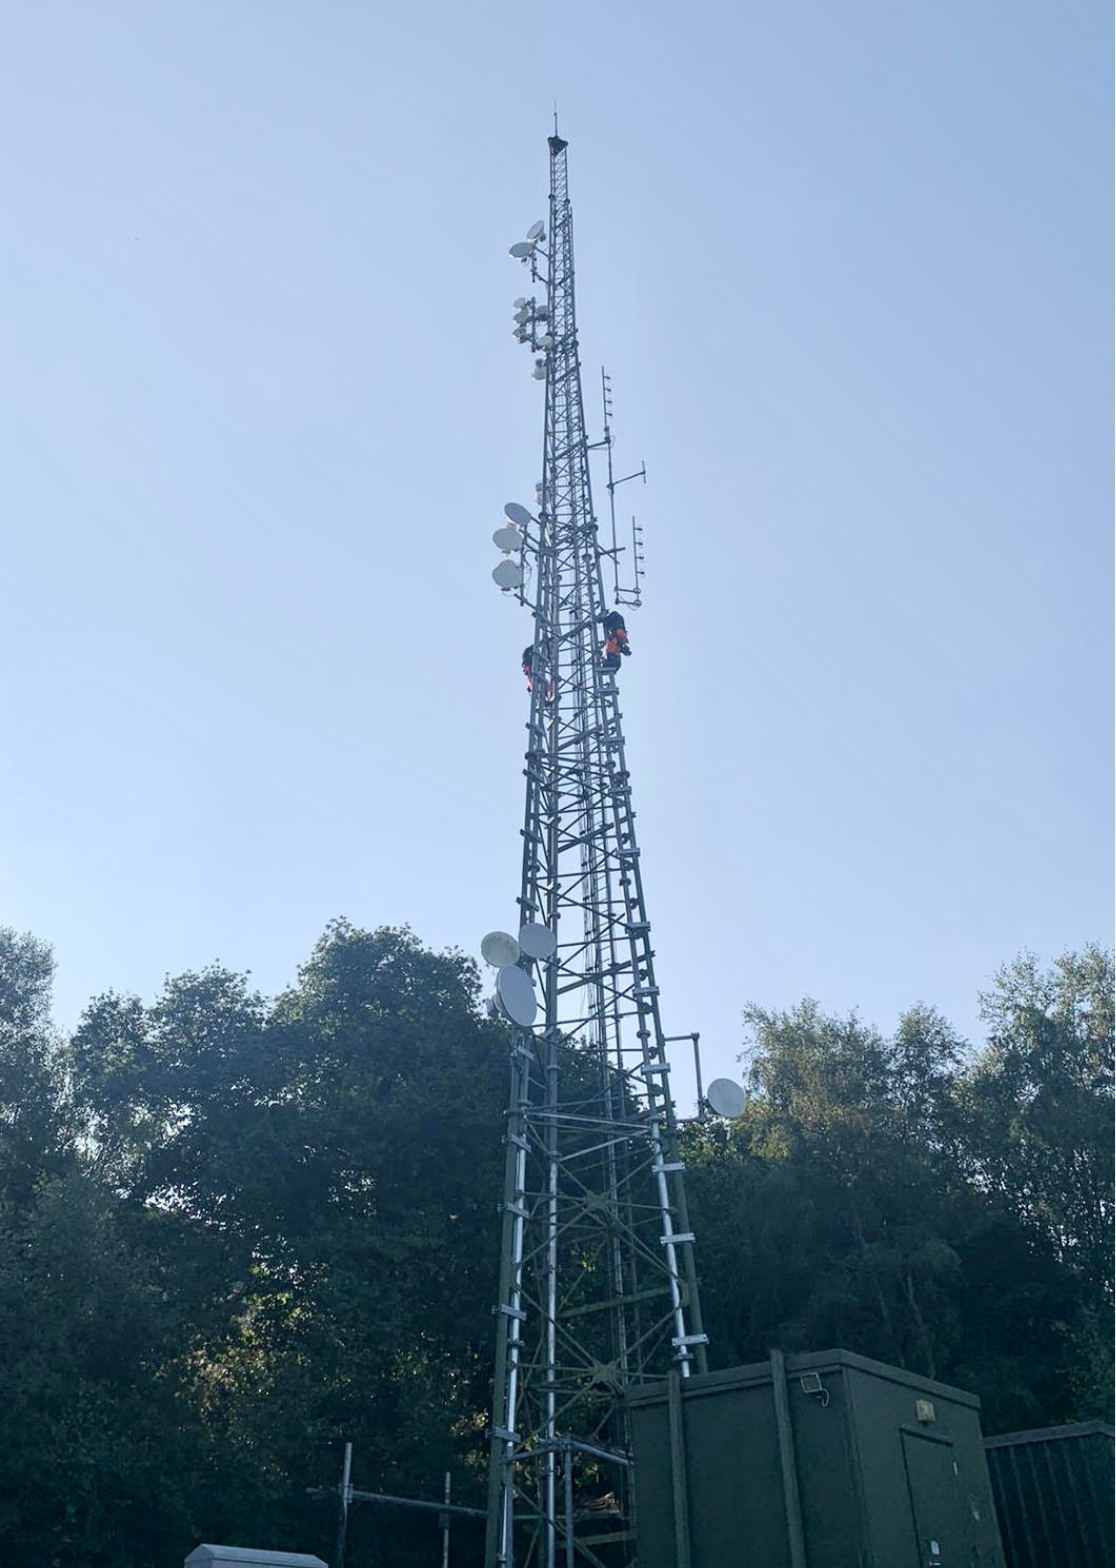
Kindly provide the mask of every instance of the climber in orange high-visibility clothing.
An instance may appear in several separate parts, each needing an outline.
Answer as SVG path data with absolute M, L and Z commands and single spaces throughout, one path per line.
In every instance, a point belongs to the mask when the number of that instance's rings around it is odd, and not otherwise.
M 631 650 L 623 616 L 617 611 L 612 611 L 605 616 L 603 622 L 605 634 L 603 668 L 615 672 L 620 666 L 622 656 L 630 656 Z

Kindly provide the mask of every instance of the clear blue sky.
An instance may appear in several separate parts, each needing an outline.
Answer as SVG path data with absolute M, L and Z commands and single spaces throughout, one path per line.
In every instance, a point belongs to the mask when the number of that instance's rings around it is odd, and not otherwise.
M 540 464 L 541 390 L 509 332 L 522 277 L 505 248 L 545 211 L 546 137 L 554 97 L 570 144 L 583 356 L 590 389 L 603 361 L 613 374 L 620 462 L 646 461 L 647 594 L 623 676 L 625 718 L 668 1030 L 702 1029 L 707 1072 L 734 1070 L 744 1002 L 787 1007 L 805 994 L 888 1027 L 917 998 L 976 1033 L 976 991 L 1023 946 L 1048 957 L 1111 933 L 1110 24 L 1107 5 L 1023 0 L 745 4 L 387 4 L 298 0 L 8 0 L 0 62 L 0 132 L 6 152 L 0 303 L 4 742 L 0 771 L 0 920 L 55 944 L 61 1025 L 107 987 L 153 997 L 165 975 L 220 959 L 272 993 L 289 982 L 330 916 L 411 925 L 427 943 L 476 950 L 484 930 L 512 922 L 518 881 L 526 618 L 488 579 L 504 500 L 531 499 Z

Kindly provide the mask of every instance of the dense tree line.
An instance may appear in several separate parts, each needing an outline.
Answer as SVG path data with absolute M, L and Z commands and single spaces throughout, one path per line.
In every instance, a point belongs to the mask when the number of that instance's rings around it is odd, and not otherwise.
M 462 1498 L 478 1497 L 490 1381 L 507 1038 L 477 1007 L 478 977 L 468 959 L 426 951 L 407 930 L 362 931 L 340 922 L 328 929 L 291 990 L 270 1001 L 220 967 L 170 980 L 154 1006 L 109 993 L 92 1002 L 72 1036 L 60 1040 L 49 1025 L 51 954 L 35 939 L 0 931 L 0 1561 L 94 1568 L 174 1566 L 201 1538 L 319 1551 L 328 1558 L 334 1522 L 304 1488 L 336 1479 L 340 1439 L 355 1441 L 358 1486 L 435 1497 L 449 1468 Z M 747 1111 L 736 1124 L 692 1125 L 684 1136 L 707 1319 L 720 1366 L 786 1350 L 842 1345 L 979 1392 L 988 1432 L 1108 1414 L 1111 1399 L 1113 974 L 1110 955 L 1092 947 L 1045 972 L 1025 958 L 1001 972 L 983 1003 L 989 1038 L 973 1051 L 933 1009 L 914 1008 L 887 1039 L 855 1018 L 831 1019 L 810 1001 L 787 1014 L 748 1010 Z M 440 1560 L 429 1520 L 356 1510 L 350 1538 L 353 1568 Z

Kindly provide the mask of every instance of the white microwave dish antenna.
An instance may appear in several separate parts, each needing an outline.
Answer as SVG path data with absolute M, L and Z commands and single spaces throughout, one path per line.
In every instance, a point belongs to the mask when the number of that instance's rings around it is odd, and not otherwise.
M 548 926 L 530 921 L 522 926 L 519 933 L 519 945 L 523 954 L 535 960 L 544 961 L 552 957 L 557 948 L 557 940 L 554 932 Z
M 497 547 L 507 555 L 522 549 L 525 539 L 518 529 L 509 526 L 495 531 L 492 537 Z
M 725 1078 L 717 1078 L 708 1085 L 705 1098 L 710 1107 L 717 1115 L 732 1119 L 739 1117 L 746 1108 L 746 1095 L 740 1084 L 733 1080 Z
M 534 224 L 527 232 L 526 238 L 528 242 L 537 243 L 541 241 L 545 235 L 545 226 L 544 222 L 540 220 Z
M 525 529 L 532 521 L 531 514 L 519 503 L 511 501 L 504 506 L 504 514 L 513 524 Z
M 481 952 L 485 962 L 499 969 L 517 963 L 520 956 L 519 944 L 511 934 L 497 930 L 489 933 L 481 940 Z
M 535 245 L 525 241 L 520 241 L 509 247 L 509 254 L 512 258 L 522 260 L 528 259 L 534 254 Z
M 510 1021 L 524 1028 L 529 1028 L 534 1022 L 537 1012 L 537 1000 L 533 984 L 524 970 L 515 965 L 501 967 L 497 975 L 495 993 L 498 1008 Z
M 520 566 L 509 558 L 504 558 L 493 570 L 491 575 L 494 581 L 501 589 L 508 590 L 520 586 L 523 580 L 523 574 Z

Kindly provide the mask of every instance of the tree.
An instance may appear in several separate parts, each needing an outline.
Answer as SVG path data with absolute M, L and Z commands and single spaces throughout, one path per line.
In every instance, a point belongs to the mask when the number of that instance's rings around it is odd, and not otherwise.
M 737 1291 L 750 1275 L 757 1298 L 745 1344 L 734 1334 L 729 1358 L 754 1358 L 774 1343 L 793 1350 L 839 1344 L 939 1377 L 958 1332 L 949 1302 L 958 1264 L 946 1220 L 951 1185 L 945 1151 L 948 1102 L 959 1045 L 938 1015 L 925 1008 L 909 1013 L 890 1043 L 856 1019 L 829 1019 L 809 1000 L 792 1012 L 773 1014 L 751 1007 L 745 1016 L 754 1038 L 749 1077 L 752 1093 L 746 1115 L 735 1128 L 714 1135 L 722 1146 L 716 1161 L 739 1167 L 733 1182 L 744 1209 L 729 1222 L 724 1199 L 708 1204 L 709 1156 L 698 1144 L 694 1207 L 700 1236 L 710 1224 L 717 1242 L 711 1267 L 703 1244 L 703 1279 L 713 1278 L 734 1251 L 732 1229 L 747 1237 L 754 1257 L 737 1261 Z
M 0 1215 L 25 1213 L 31 1205 L 37 1182 L 64 1170 L 71 1147 L 63 1076 L 49 1018 L 54 962 L 49 947 L 31 936 L 0 927 Z
M 88 1119 L 93 1167 L 117 1186 L 130 1234 L 175 1286 L 190 1312 L 192 1399 L 223 1458 L 227 1482 L 210 1524 L 237 1538 L 265 1526 L 273 1545 L 295 1545 L 326 1525 L 303 1488 L 333 1473 L 338 1442 L 353 1438 L 364 1484 L 434 1494 L 446 1469 L 476 1464 L 488 1401 L 507 1052 L 506 1032 L 478 1017 L 476 969 L 459 955 L 429 953 L 405 930 L 362 931 L 340 921 L 329 927 L 292 989 L 268 1005 L 239 977 L 217 968 L 171 980 L 153 1007 L 109 995 L 90 1006 L 69 1052 L 75 1099 Z M 407 1530 L 402 1531 L 397 1560 L 407 1561 Z
M 489 1390 L 507 1058 L 506 1034 L 477 1016 L 475 968 L 456 954 L 429 954 L 407 931 L 364 932 L 339 921 L 328 929 L 292 990 L 276 1001 L 266 1025 L 274 1072 L 269 1094 L 229 1135 L 210 1129 L 205 1160 L 214 1180 L 206 1204 L 254 1237 L 255 1265 L 242 1307 L 221 1344 L 213 1347 L 203 1381 L 206 1400 L 239 1435 L 240 1447 L 284 1479 L 287 1514 L 276 1492 L 268 1504 L 271 1517 L 291 1517 L 289 1499 L 298 1487 L 334 1473 L 338 1441 L 353 1439 L 364 1486 L 437 1496 L 445 1468 L 468 1472 L 479 1462 Z M 381 1562 L 412 1560 L 411 1526 L 404 1522 L 379 1549 Z M 238 1163 L 248 1151 L 258 1173 L 243 1172 Z M 304 1502 L 297 1517 L 305 1540 Z
M 194 1539 L 201 1515 L 192 1509 L 204 1497 L 205 1441 L 188 1399 L 183 1361 L 189 1338 L 169 1281 L 147 1262 L 119 1226 L 115 1197 L 74 1167 L 66 1175 L 42 1182 L 30 1207 L 0 1227 L 0 1366 L 4 1368 L 0 1404 L 0 1556 L 5 1562 L 64 1566 L 78 1560 L 92 1568 L 142 1568 L 165 1559 L 168 1544 Z
M 169 980 L 153 1006 L 109 993 L 94 1000 L 63 1050 L 48 1027 L 50 952 L 31 938 L 0 934 L 0 1560 L 131 1568 L 183 1555 L 204 1535 L 328 1553 L 334 1522 L 304 1488 L 336 1477 L 341 1441 L 355 1441 L 358 1486 L 437 1497 L 445 1468 L 456 1471 L 459 1497 L 479 1500 L 490 1394 L 508 1031 L 480 1017 L 476 969 L 459 954 L 428 952 L 408 930 L 363 931 L 339 921 L 328 928 L 292 988 L 272 1002 L 219 965 Z M 749 1105 L 740 1121 L 689 1129 L 686 1155 L 706 1318 L 719 1364 L 755 1360 L 768 1352 L 842 1345 L 978 1391 L 989 1432 L 1103 1413 L 1110 1397 L 1112 960 L 1094 948 L 1044 973 L 1028 958 L 1002 972 L 985 1003 L 992 1038 L 974 1054 L 931 1007 L 910 1009 L 890 1036 L 806 1002 L 787 1013 L 750 1009 Z M 350 1568 L 437 1562 L 437 1534 L 427 1520 L 356 1514 Z M 571 1074 L 593 1064 L 570 1045 Z
M 1104 1221 L 1111 1198 L 1111 989 L 1105 956 L 1092 949 L 1043 978 L 1027 961 L 1002 975 L 988 1007 L 994 1037 L 975 1057 L 932 1008 L 909 1010 L 889 1040 L 856 1019 L 827 1018 L 812 1001 L 784 1014 L 748 1009 L 750 1104 L 739 1123 L 698 1131 L 688 1151 L 693 1219 L 700 1240 L 704 1309 L 721 1363 L 761 1358 L 772 1344 L 792 1351 L 838 1344 L 976 1390 L 984 1401 L 986 1430 L 996 1431 L 1102 1414 L 1111 1402 L 1103 1303 L 1110 1297 L 1112 1263 Z
M 989 1042 L 964 1079 L 962 1091 L 972 1172 L 1028 1226 L 1047 1238 L 1057 1254 L 1095 1293 L 1098 1310 L 1113 1303 L 1113 1128 L 1114 980 L 1112 955 L 1093 945 L 1080 955 L 1066 954 L 1044 973 L 1030 953 L 1000 971 L 991 990 L 982 997 L 982 1016 L 992 1029 Z
M 964 1119 L 966 1160 L 975 1186 L 991 1195 L 1031 1239 L 1032 1255 L 1053 1255 L 1063 1280 L 1062 1301 L 1034 1327 L 1040 1338 L 1055 1345 L 1062 1364 L 1061 1419 L 1085 1418 L 1111 1409 L 1113 1376 L 1112 1334 L 1114 1141 L 1113 1136 L 1114 983 L 1112 954 L 1093 944 L 1079 954 L 1065 954 L 1045 972 L 1030 953 L 1000 971 L 991 989 L 982 998 L 982 1015 L 991 1028 L 989 1041 L 959 1085 L 959 1107 Z

